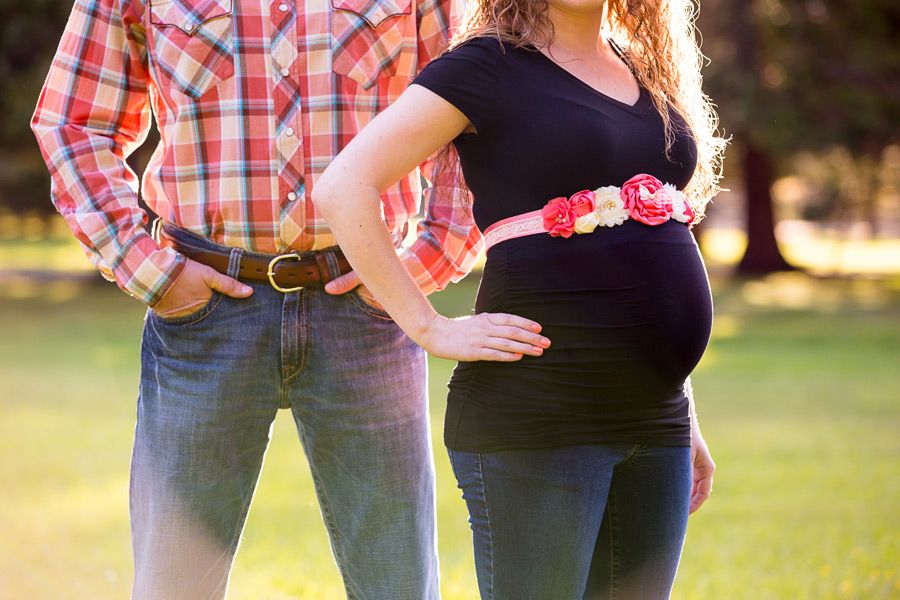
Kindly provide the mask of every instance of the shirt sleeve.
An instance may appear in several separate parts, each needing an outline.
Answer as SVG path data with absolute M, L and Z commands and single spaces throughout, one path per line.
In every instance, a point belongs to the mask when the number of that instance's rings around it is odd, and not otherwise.
M 471 212 L 471 195 L 465 187 L 459 185 L 458 166 L 454 149 L 450 145 L 448 161 L 436 161 L 433 156 L 419 167 L 429 184 L 425 191 L 424 217 L 418 222 L 415 241 L 400 253 L 401 260 L 422 291 L 426 294 L 442 289 L 451 282 L 459 281 L 470 272 L 483 248 L 483 237 L 474 222 Z M 462 0 L 420 0 L 418 6 L 419 68 L 423 69 L 441 54 L 448 42 L 453 26 L 459 22 L 463 11 Z
M 172 250 L 160 248 L 147 231 L 147 214 L 137 205 L 138 178 L 124 161 L 146 138 L 151 122 L 145 65 L 146 51 L 141 2 L 121 2 L 113 0 L 78 0 L 75 4 L 43 88 L 32 121 L 32 127 L 51 174 L 51 198 L 93 263 L 108 278 L 113 278 L 121 288 L 150 306 L 155 305 L 183 270 L 185 259 Z
M 425 191 L 425 206 L 424 217 L 418 222 L 416 240 L 400 254 L 401 261 L 425 295 L 442 289 L 451 282 L 458 282 L 470 272 L 483 248 L 483 236 L 475 224 L 471 209 L 472 204 L 471 193 L 460 183 L 457 173 L 459 164 L 452 144 L 443 160 L 436 160 L 435 156 L 419 167 L 430 184 Z
M 492 38 L 475 38 L 464 43 L 430 63 L 414 80 L 413 84 L 419 85 L 428 89 L 441 97 L 462 112 L 480 135 L 488 134 L 498 109 L 498 87 L 503 85 L 498 78 L 497 59 L 504 50 L 500 41 Z

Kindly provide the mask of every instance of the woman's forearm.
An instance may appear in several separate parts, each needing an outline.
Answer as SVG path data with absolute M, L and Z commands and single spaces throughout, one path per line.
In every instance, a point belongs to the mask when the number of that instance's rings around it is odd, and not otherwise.
M 328 223 L 338 243 L 359 278 L 400 327 L 417 343 L 426 348 L 428 332 L 434 321 L 439 316 L 400 261 L 380 212 L 380 195 L 375 188 L 345 183 L 341 186 L 314 192 L 313 197 L 318 208 Z
M 312 187 L 312 200 L 328 224 L 358 277 L 407 335 L 433 355 L 458 360 L 518 360 L 525 354 L 540 355 L 551 342 L 539 335 L 540 326 L 529 319 L 507 314 L 484 314 L 448 320 L 437 313 L 399 260 L 381 214 L 380 193 L 466 129 L 468 122 L 464 115 L 443 99 L 428 90 L 412 85 L 387 109 L 362 130 L 334 160 Z

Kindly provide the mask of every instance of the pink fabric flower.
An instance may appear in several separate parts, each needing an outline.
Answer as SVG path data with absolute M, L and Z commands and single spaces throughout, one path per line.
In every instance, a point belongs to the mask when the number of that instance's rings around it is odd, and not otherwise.
M 684 201 L 683 205 L 684 209 L 682 212 L 682 217 L 677 220 L 687 224 L 692 224 L 696 217 L 696 214 L 694 210 L 691 205 Z
M 584 190 L 578 192 L 570 197 L 569 200 L 570 207 L 576 212 L 578 217 L 580 217 L 594 211 L 595 205 L 595 195 L 593 191 L 588 190 Z
M 541 211 L 544 229 L 549 232 L 551 236 L 568 238 L 573 234 L 575 221 L 579 215 L 572 207 L 569 201 L 564 197 L 558 197 L 548 202 Z
M 672 204 L 663 188 L 663 183 L 651 175 L 640 174 L 628 180 L 622 187 L 620 195 L 632 218 L 648 225 L 658 225 L 667 221 L 673 212 Z

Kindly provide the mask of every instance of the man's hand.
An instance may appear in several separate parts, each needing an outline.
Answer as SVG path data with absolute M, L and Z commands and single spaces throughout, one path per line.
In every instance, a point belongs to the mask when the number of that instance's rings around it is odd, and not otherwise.
M 338 295 L 346 293 L 361 285 L 361 281 L 354 271 L 351 271 L 327 283 L 324 290 L 329 294 Z
M 370 305 L 379 309 L 384 310 L 368 289 L 362 284 L 356 273 L 352 271 L 341 276 L 326 284 L 325 290 L 328 294 L 337 295 L 347 293 L 357 288 L 359 296 Z
M 180 276 L 157 304 L 153 308 L 154 312 L 162 318 L 175 318 L 187 315 L 199 309 L 208 302 L 214 290 L 235 298 L 249 297 L 253 292 L 252 288 L 207 266 L 188 259 L 187 264 Z

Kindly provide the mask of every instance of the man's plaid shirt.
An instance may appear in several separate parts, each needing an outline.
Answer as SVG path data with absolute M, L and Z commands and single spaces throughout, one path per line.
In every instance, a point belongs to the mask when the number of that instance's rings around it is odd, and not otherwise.
M 331 160 L 366 123 L 393 101 L 446 43 L 454 0 L 77 0 L 42 92 L 32 124 L 52 174 L 52 198 L 96 266 L 128 292 L 152 306 L 178 277 L 186 260 L 170 249 L 161 250 L 146 230 L 146 215 L 137 205 L 137 178 L 124 161 L 145 139 L 154 114 L 162 139 L 142 179 L 143 198 L 161 218 L 222 244 L 271 254 L 333 246 L 334 238 L 310 201 L 310 189 Z M 430 190 L 416 241 L 400 253 L 404 264 L 426 294 L 460 278 L 469 270 L 482 244 L 463 193 Z M 383 194 L 383 216 L 399 248 L 409 219 L 419 211 L 420 177 L 414 172 Z M 452 175 L 431 174 L 428 162 L 423 167 L 425 177 L 452 185 Z

